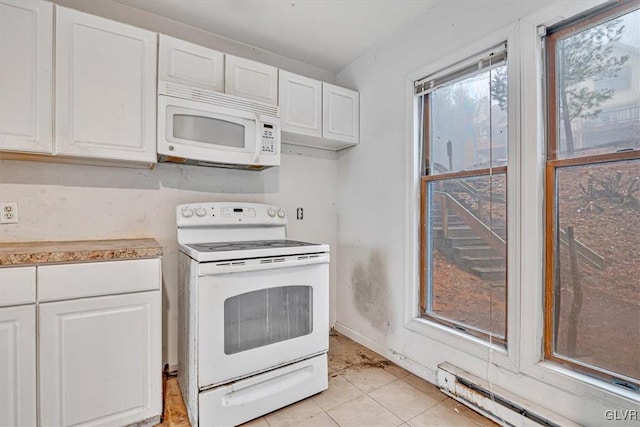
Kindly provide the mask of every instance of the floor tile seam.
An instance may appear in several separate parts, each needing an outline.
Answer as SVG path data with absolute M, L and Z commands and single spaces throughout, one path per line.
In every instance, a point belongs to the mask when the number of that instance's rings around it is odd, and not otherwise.
M 329 412 L 330 411 L 324 411 L 331 420 L 340 427 L 341 426 L 339 422 L 334 418 L 333 418 Z M 338 407 L 332 409 L 332 410 L 337 408 L 343 405 L 339 405 Z
M 384 405 L 382 402 L 378 401 L 375 397 L 370 394 L 371 393 L 375 392 L 376 390 L 373 391 L 367 394 L 370 397 L 375 401 L 386 409 L 397 417 L 403 420 L 403 423 L 405 423 L 414 418 L 415 418 L 415 416 L 410 418 L 406 420 L 402 418 L 399 414 L 397 414 L 392 410 Z M 417 416 L 428 410 L 433 408 L 442 402 L 436 402 L 436 403 L 432 405 L 420 412 Z M 409 384 L 408 385 L 410 386 L 419 393 L 420 393 L 426 396 L 427 397 L 431 397 L 419 390 Z M 388 384 L 387 385 L 393 384 L 393 382 Z M 397 379 L 400 380 L 402 379 Z
M 435 397 L 436 396 L 442 397 L 446 398 L 444 399 L 439 400 L 442 401 L 449 397 L 448 396 L 442 392 L 440 388 L 439 388 L 434 384 L 427 381 L 417 376 L 416 377 L 421 379 L 429 384 L 437 388 L 432 392 L 428 392 L 428 393 L 421 390 L 420 390 L 412 384 L 410 382 L 406 381 L 406 378 L 409 378 L 411 374 L 399 379 L 405 382 L 407 384 L 420 391 L 424 394 L 430 397 Z
M 396 381 L 392 381 L 388 383 L 386 383 L 372 390 L 366 391 L 359 387 L 354 383 L 350 381 L 349 380 L 349 379 L 344 376 L 340 374 L 340 376 L 348 382 L 359 390 L 365 395 L 367 395 L 372 392 L 380 389 L 381 388 L 386 386 L 394 382 Z
M 356 387 L 362 394 L 359 395 L 354 397 L 350 398 L 347 400 L 328 410 L 323 409 L 325 408 L 320 407 L 324 412 L 328 414 L 328 411 L 331 411 L 339 407 L 356 399 L 367 394 L 362 391 L 362 390 Z M 316 401 L 315 403 L 319 406 L 320 406 Z M 355 387 L 356 386 L 350 383 L 352 385 Z
M 366 395 L 368 396 L 381 406 L 402 421 L 400 425 L 406 422 L 408 420 L 404 420 L 399 414 L 397 414 L 387 407 L 381 402 L 376 399 L 375 398 L 375 397 L 368 394 Z
M 487 427 L 483 424 L 481 424 L 472 419 L 468 417 L 461 411 L 456 408 L 450 408 L 444 405 L 444 402 L 446 402 L 446 399 L 445 399 L 432 407 L 431 409 L 435 408 L 435 406 L 441 405 L 447 410 L 453 412 L 471 422 L 481 427 Z M 454 399 L 448 397 L 447 399 L 450 399 L 468 409 L 471 410 L 471 409 L 467 407 L 463 404 L 459 402 Z
M 426 412 L 429 411 L 437 406 L 437 404 L 433 406 L 430 406 L 432 407 L 426 409 L 408 420 L 404 421 L 406 424 L 410 425 L 409 422 L 421 416 Z
M 368 397 L 378 404 L 391 414 L 400 420 L 400 422 L 396 427 L 401 425 L 406 422 L 401 418 L 401 417 L 394 413 L 379 402 L 367 393 L 362 392 L 364 393 L 363 394 L 352 399 L 336 407 L 331 409 L 330 411 L 335 411 L 336 410 L 350 402 L 358 398 L 360 398 L 364 396 Z M 341 426 L 339 422 L 335 419 L 333 418 L 329 412 L 329 411 L 325 411 L 329 417 L 333 420 L 340 426 Z

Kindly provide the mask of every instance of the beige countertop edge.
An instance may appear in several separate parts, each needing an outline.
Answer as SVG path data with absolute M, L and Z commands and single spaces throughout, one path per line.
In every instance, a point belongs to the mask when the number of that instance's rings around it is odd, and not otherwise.
M 73 262 L 83 262 L 117 260 L 126 260 L 150 258 L 155 258 L 162 255 L 162 247 L 153 239 L 123 239 L 119 240 L 81 241 L 63 242 L 26 242 L 0 243 L 0 266 L 7 266 L 30 265 Z

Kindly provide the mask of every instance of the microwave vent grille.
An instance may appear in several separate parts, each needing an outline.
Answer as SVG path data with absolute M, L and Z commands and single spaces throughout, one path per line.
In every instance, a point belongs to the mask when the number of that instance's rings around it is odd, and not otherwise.
M 159 94 L 201 102 L 240 110 L 273 117 L 279 117 L 279 108 L 275 106 L 217 92 L 182 85 L 168 82 L 160 82 Z

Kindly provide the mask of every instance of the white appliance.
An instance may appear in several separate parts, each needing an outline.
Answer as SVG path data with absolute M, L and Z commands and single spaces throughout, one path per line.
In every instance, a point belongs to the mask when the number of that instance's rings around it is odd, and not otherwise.
M 178 378 L 191 423 L 195 426 L 218 427 L 240 424 L 327 389 L 329 253 L 328 245 L 286 240 L 287 213 L 281 208 L 261 204 L 239 203 L 200 203 L 177 206 L 177 219 L 179 251 L 179 357 Z
M 159 81 L 158 98 L 158 123 L 157 146 L 159 161 L 195 165 L 253 169 L 257 170 L 280 165 L 280 124 L 278 107 L 226 94 L 164 81 Z

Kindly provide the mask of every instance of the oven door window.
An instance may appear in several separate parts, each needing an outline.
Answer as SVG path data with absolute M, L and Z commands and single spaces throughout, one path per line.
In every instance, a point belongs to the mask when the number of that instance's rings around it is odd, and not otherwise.
M 313 330 L 313 290 L 311 286 L 285 286 L 249 292 L 226 299 L 224 303 L 224 353 L 229 355 L 311 334 Z

